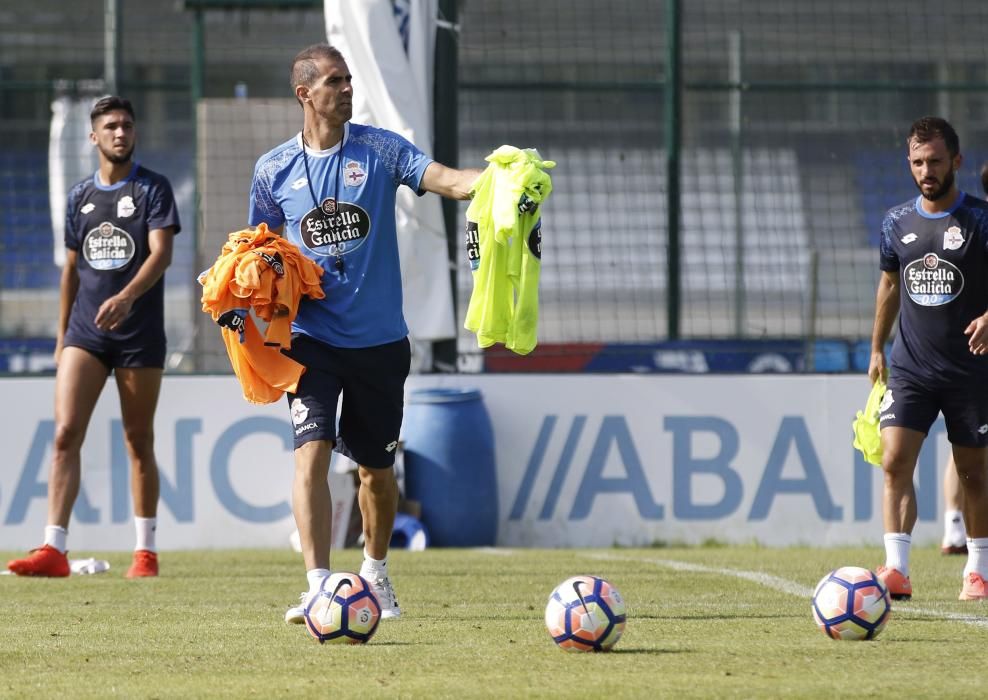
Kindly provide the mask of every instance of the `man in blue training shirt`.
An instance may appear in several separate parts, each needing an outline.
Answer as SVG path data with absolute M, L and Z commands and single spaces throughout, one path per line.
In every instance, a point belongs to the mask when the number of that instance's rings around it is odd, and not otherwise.
M 353 89 L 349 69 L 339 50 L 320 43 L 304 50 L 293 59 L 291 85 L 303 112 L 303 131 L 257 160 L 250 194 L 249 225 L 265 224 L 284 235 L 326 271 L 321 281 L 327 297 L 322 300 L 303 299 L 293 326 L 292 348 L 285 353 L 306 367 L 295 394 L 287 395 L 294 428 L 295 466 L 292 498 L 309 587 L 285 614 L 286 623 L 303 623 L 303 606 L 330 570 L 331 500 L 327 481 L 331 452 L 334 448 L 359 464 L 358 503 L 362 514 L 365 545 L 361 575 L 369 581 L 381 604 L 383 618 L 401 614 L 387 570 L 387 555 L 399 496 L 393 468 L 403 411 L 404 383 L 410 369 L 410 348 L 404 319 L 395 214 L 396 189 L 401 185 L 459 200 L 469 199 L 471 185 L 481 171 L 452 169 L 435 162 L 397 133 L 351 122 Z M 337 435 L 336 408 L 342 392 L 342 405 Z
M 917 512 L 913 476 L 921 446 L 938 413 L 943 413 L 952 454 L 963 487 L 968 529 L 968 554 L 960 600 L 988 599 L 988 468 L 986 464 L 988 439 L 988 203 L 958 190 L 954 177 L 961 163 L 958 135 L 946 120 L 927 116 L 913 123 L 907 140 L 909 168 L 921 195 L 888 211 L 883 221 L 880 242 L 881 277 L 878 285 L 869 376 L 873 382 L 887 371 L 884 348 L 898 314 L 900 327 L 891 352 L 887 391 L 879 408 L 885 478 L 883 502 L 886 561 L 877 571 L 893 598 L 910 599 L 909 552 Z
M 44 545 L 25 558 L 9 562 L 7 567 L 19 575 L 68 576 L 71 568 L 66 557 L 67 526 L 80 487 L 81 449 L 90 418 L 110 371 L 114 373 L 119 394 L 125 441 L 130 458 L 137 542 L 127 578 L 158 576 L 155 536 L 159 481 L 153 443 L 153 424 L 165 361 L 164 298 L 164 272 L 171 262 L 174 236 L 181 228 L 169 180 L 134 162 L 135 118 L 130 101 L 113 95 L 98 100 L 91 112 L 91 141 L 98 149 L 99 169 L 93 176 L 75 185 L 68 195 L 65 233 L 66 259 L 61 278 L 59 327 L 56 345 L 55 428 Z

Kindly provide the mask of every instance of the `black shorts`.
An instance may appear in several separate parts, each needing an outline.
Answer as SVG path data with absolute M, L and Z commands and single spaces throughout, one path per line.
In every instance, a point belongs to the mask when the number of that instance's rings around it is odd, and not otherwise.
M 880 405 L 879 417 L 880 427 L 897 426 L 911 429 L 927 434 L 938 414 L 943 413 L 948 440 L 951 444 L 963 447 L 982 448 L 988 446 L 988 385 L 981 381 L 973 380 L 964 384 L 949 384 L 931 385 L 906 374 L 893 372 L 888 379 L 886 393 Z
M 80 338 L 71 334 L 67 334 L 63 342 L 63 347 L 78 347 L 93 355 L 109 369 L 120 368 L 151 368 L 164 369 L 166 353 L 166 344 L 164 339 L 147 342 L 143 342 L 139 345 L 119 344 L 111 342 L 101 343 L 94 340 Z
M 299 382 L 296 393 L 287 394 L 294 430 L 294 449 L 312 440 L 329 440 L 335 442 L 335 450 L 367 468 L 389 468 L 393 466 L 403 416 L 404 384 L 410 369 L 410 345 L 407 338 L 389 344 L 359 349 L 333 347 L 302 334 L 294 333 L 291 348 L 282 352 L 307 368 Z M 341 392 L 342 398 L 338 433 L 336 412 Z

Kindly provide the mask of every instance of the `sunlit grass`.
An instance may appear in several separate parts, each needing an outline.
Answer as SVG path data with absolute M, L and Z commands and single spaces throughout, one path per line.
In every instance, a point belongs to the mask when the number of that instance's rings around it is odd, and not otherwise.
M 51 581 L 0 576 L 0 697 L 421 697 L 566 697 L 838 697 L 843 696 L 984 697 L 983 682 L 968 660 L 978 659 L 988 643 L 988 605 L 956 601 L 964 558 L 942 557 L 933 549 L 914 552 L 914 601 L 894 607 L 892 620 L 876 642 L 831 641 L 817 630 L 810 615 L 809 591 L 826 572 L 841 565 L 875 566 L 880 549 L 781 549 L 717 546 L 686 548 L 668 546 L 644 549 L 568 550 L 436 550 L 393 553 L 391 568 L 404 617 L 382 622 L 375 638 L 363 647 L 320 646 L 299 626 L 286 626 L 281 615 L 305 584 L 298 555 L 279 551 L 163 552 L 160 579 L 125 581 L 126 553 L 103 554 L 113 565 L 109 573 Z M 628 628 L 613 653 L 568 654 L 555 647 L 541 622 L 546 598 L 557 583 L 580 572 L 602 576 L 618 586 L 628 606 Z M 358 551 L 335 554 L 334 569 L 358 569 Z

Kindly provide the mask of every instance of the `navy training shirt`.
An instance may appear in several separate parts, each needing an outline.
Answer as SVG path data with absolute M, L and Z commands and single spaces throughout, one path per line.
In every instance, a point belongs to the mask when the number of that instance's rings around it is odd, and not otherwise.
M 79 287 L 70 315 L 66 334 L 75 338 L 92 340 L 98 348 L 111 344 L 135 344 L 164 343 L 164 276 L 135 301 L 128 317 L 113 331 L 102 331 L 94 324 L 98 309 L 105 300 L 119 292 L 131 281 L 150 254 L 149 235 L 150 230 L 174 227 L 176 235 L 180 229 L 180 222 L 171 187 L 166 177 L 136 164 L 124 180 L 109 186 L 101 184 L 97 173 L 74 186 L 69 192 L 66 214 L 65 247 L 77 252 Z
M 988 202 L 960 192 L 953 209 L 933 215 L 922 210 L 919 196 L 888 211 L 883 219 L 880 242 L 880 269 L 886 272 L 899 271 L 900 285 L 899 330 L 891 352 L 890 372 L 901 371 L 933 383 L 950 383 L 988 379 L 988 356 L 975 356 L 970 352 L 964 331 L 971 321 L 988 310 Z

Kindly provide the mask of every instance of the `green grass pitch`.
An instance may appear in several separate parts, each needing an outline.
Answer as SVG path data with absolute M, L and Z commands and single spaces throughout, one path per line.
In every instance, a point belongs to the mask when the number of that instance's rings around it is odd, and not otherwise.
M 876 566 L 881 549 L 713 547 L 573 550 L 437 550 L 392 553 L 391 572 L 403 610 L 402 619 L 382 621 L 375 638 L 366 646 L 318 645 L 301 626 L 286 626 L 281 615 L 302 589 L 305 575 L 299 557 L 287 550 L 163 552 L 161 578 L 133 581 L 123 579 L 129 554 L 103 554 L 113 565 L 108 573 L 51 581 L 0 576 L 0 698 L 128 698 L 293 697 L 430 698 L 684 698 L 985 697 L 981 660 L 988 643 L 988 604 L 957 602 L 964 557 L 943 557 L 931 547 L 913 550 L 914 601 L 893 604 L 892 618 L 879 638 L 871 642 L 839 642 L 826 638 L 814 625 L 808 600 L 812 588 L 826 572 L 843 565 Z M 541 620 L 548 594 L 563 579 L 583 572 L 602 576 L 616 585 L 628 604 L 628 627 L 613 652 L 602 654 L 565 653 L 554 646 Z M 358 569 L 358 550 L 334 553 L 334 570 Z M 2 552 L 2 562 L 18 553 Z

